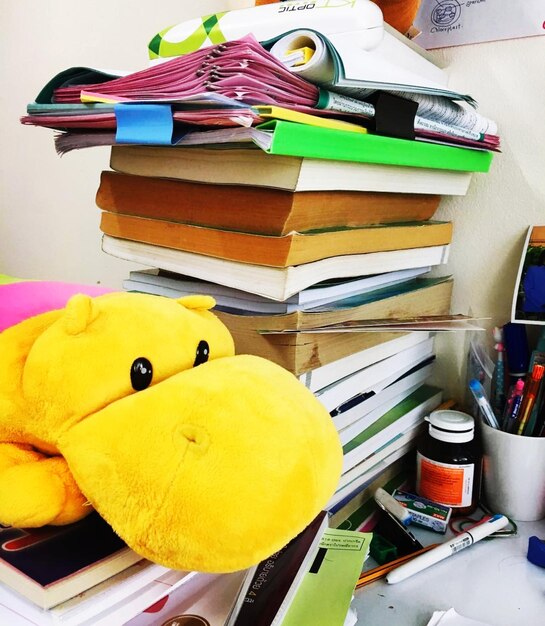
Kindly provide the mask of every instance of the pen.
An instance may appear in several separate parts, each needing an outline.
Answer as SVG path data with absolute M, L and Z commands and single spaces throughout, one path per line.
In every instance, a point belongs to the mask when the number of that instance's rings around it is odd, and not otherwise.
M 394 584 L 402 581 L 414 574 L 472 545 L 478 541 L 498 530 L 505 527 L 510 521 L 503 515 L 494 515 L 493 517 L 473 527 L 469 530 L 425 553 L 418 556 L 406 563 L 394 569 L 386 575 L 386 580 L 388 584 Z
M 508 404 L 502 427 L 505 432 L 512 433 L 515 427 L 517 418 L 521 407 L 523 396 L 523 392 L 525 384 L 524 380 L 519 379 L 513 388 L 513 394 Z
M 545 371 L 545 366 L 536 364 L 533 368 L 531 376 L 524 394 L 521 411 L 520 412 L 520 418 L 517 422 L 517 434 L 522 435 L 525 428 L 534 405 L 539 386 Z
M 499 423 L 487 398 L 483 387 L 479 381 L 475 379 L 471 379 L 469 383 L 469 387 L 476 401 L 482 412 L 486 422 L 490 427 L 498 429 L 499 427 Z

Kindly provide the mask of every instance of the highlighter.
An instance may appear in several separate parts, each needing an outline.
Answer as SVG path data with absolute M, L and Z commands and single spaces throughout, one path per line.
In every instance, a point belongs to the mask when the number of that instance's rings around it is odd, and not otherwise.
M 545 366 L 535 364 L 524 394 L 520 416 L 517 425 L 517 434 L 522 435 L 523 434 L 533 408 L 539 388 L 540 384 L 545 372 Z

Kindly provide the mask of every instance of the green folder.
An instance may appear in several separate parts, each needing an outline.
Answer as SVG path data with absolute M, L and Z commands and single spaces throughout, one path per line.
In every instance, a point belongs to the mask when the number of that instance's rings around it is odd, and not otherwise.
M 265 147 L 260 144 L 265 151 L 271 154 L 380 164 L 473 172 L 488 172 L 492 159 L 492 153 L 488 151 L 457 147 L 419 141 L 406 140 L 371 134 L 363 134 L 340 130 L 335 130 L 280 120 L 272 120 L 256 126 L 259 130 L 269 134 L 270 146 Z

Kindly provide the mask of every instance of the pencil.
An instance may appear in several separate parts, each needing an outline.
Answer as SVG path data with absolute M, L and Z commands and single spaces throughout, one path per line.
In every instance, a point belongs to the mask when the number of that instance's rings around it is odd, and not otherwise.
M 440 544 L 435 543 L 425 547 L 422 549 L 406 555 L 362 573 L 359 578 L 355 588 L 358 589 L 375 581 L 386 576 L 387 573 L 403 563 L 409 561 L 414 557 L 427 551 L 435 547 Z

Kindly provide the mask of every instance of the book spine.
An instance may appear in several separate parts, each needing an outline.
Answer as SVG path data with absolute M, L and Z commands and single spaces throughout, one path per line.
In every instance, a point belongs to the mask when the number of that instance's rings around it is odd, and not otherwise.
M 255 572 L 248 588 L 234 626 L 270 626 L 274 621 L 282 605 L 292 586 L 302 573 L 301 568 L 314 544 L 326 517 L 327 513 L 322 511 L 306 529 L 279 551 L 260 563 Z

